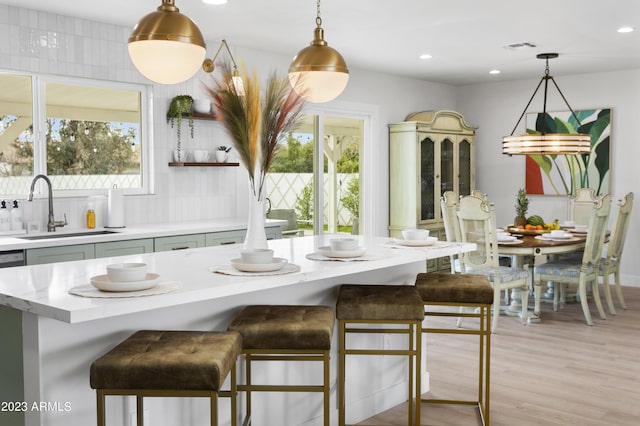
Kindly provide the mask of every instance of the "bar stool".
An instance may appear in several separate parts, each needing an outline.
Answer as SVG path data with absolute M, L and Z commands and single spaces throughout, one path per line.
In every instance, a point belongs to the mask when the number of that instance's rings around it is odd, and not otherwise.
M 478 329 L 464 329 L 455 327 L 447 328 L 428 327 L 429 318 L 426 318 L 426 327 L 421 328 L 423 333 L 429 333 L 475 335 L 479 336 L 478 367 L 478 378 L 477 401 L 422 398 L 420 402 L 435 404 L 448 404 L 471 405 L 477 406 L 479 410 L 482 424 L 490 425 L 490 363 L 491 309 L 494 299 L 494 291 L 486 275 L 472 274 L 419 273 L 415 285 L 424 304 L 424 316 L 429 317 L 438 316 L 443 317 L 478 318 Z M 470 313 L 469 309 L 456 311 L 443 310 L 442 307 L 463 307 L 474 308 Z
M 236 360 L 241 351 L 241 337 L 239 333 L 231 332 L 177 331 L 142 330 L 135 333 L 103 356 L 93 362 L 90 369 L 90 386 L 97 391 L 97 426 L 105 426 L 105 396 L 110 395 L 136 395 L 137 411 L 137 426 L 144 426 L 143 397 L 208 397 L 210 401 L 210 422 L 212 426 L 218 426 L 218 396 L 229 396 L 231 400 L 231 417 L 233 426 L 237 425 L 236 414 Z M 221 391 L 221 387 L 231 371 L 231 387 L 229 391 Z
M 281 392 L 323 392 L 323 405 L 324 425 L 329 426 L 330 422 L 330 375 L 330 354 L 332 335 L 335 322 L 335 315 L 332 308 L 324 306 L 269 305 L 251 305 L 244 308 L 233 320 L 227 329 L 239 333 L 243 336 L 242 352 L 245 356 L 246 374 L 246 384 L 237 386 L 239 391 L 246 391 L 246 415 L 243 424 L 251 424 L 251 400 L 252 392 L 276 391 Z M 252 361 L 321 361 L 323 368 L 323 385 L 279 385 L 275 384 L 259 385 L 252 383 L 251 370 Z
M 415 287 L 399 285 L 342 285 L 339 290 L 336 307 L 336 315 L 338 320 L 339 340 L 339 399 L 338 403 L 339 419 L 339 426 L 344 426 L 346 417 L 345 408 L 345 372 L 346 355 L 388 355 L 407 356 L 409 365 L 408 384 L 408 425 L 419 424 L 420 414 L 420 404 L 415 401 L 420 395 L 420 374 L 414 376 L 414 371 L 420 370 L 421 336 L 421 324 L 424 318 L 424 313 L 422 301 Z M 407 335 L 408 341 L 406 349 L 365 349 L 347 348 L 346 340 L 347 334 L 403 334 Z

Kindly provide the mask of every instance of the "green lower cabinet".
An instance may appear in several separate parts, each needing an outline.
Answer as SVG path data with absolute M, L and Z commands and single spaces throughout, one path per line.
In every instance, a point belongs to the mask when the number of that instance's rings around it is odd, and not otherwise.
M 274 227 L 266 227 L 265 230 L 267 240 L 277 239 L 281 239 L 282 237 L 282 227 L 278 226 Z
M 242 243 L 244 240 L 246 234 L 246 230 L 234 230 L 230 231 L 223 231 L 219 232 L 209 233 L 205 235 L 205 243 L 206 247 L 211 246 L 226 245 L 231 244 Z
M 204 247 L 205 245 L 205 234 L 192 234 L 190 235 L 185 235 L 165 237 L 159 237 L 154 239 L 154 251 L 156 252 L 177 250 Z
M 95 258 L 95 244 L 84 244 L 80 245 L 74 245 L 54 247 L 27 249 L 26 252 L 26 264 L 29 265 L 43 264 L 70 261 L 91 259 Z
M 151 238 L 145 239 L 129 240 L 100 243 L 95 243 L 95 257 L 100 258 L 118 256 L 151 253 L 154 251 L 154 240 Z

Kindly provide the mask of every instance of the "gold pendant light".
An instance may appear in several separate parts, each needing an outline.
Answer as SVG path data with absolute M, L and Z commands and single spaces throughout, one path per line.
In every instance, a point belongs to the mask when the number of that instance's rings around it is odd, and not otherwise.
M 137 24 L 128 40 L 128 48 L 131 59 L 138 71 L 152 81 L 163 84 L 174 84 L 182 82 L 192 77 L 200 67 L 206 53 L 206 46 L 203 36 L 196 24 L 185 15 L 180 13 L 173 0 L 162 0 L 162 4 L 153 12 L 143 17 Z
M 548 60 L 560 56 L 556 53 L 544 53 L 537 55 L 537 59 L 546 59 L 546 65 L 545 74 L 541 79 L 533 94 L 510 135 L 503 137 L 503 154 L 512 155 L 588 155 L 591 151 L 591 138 L 589 134 L 577 133 L 567 134 L 547 133 L 545 128 L 547 107 L 546 108 L 548 81 L 552 81 L 574 118 L 578 124 L 578 132 L 582 128 L 580 121 L 562 93 L 554 79 L 549 73 L 549 69 Z M 513 134 L 524 116 L 530 104 L 543 82 L 544 84 L 543 125 L 541 132 L 537 133 L 513 136 Z
M 322 21 L 320 14 L 320 0 L 317 0 L 317 6 L 316 27 L 314 31 L 314 38 L 310 45 L 299 52 L 293 59 L 288 72 L 290 84 L 297 93 L 309 102 L 320 103 L 331 101 L 341 94 L 346 86 L 349 78 L 349 72 L 343 57 L 334 49 L 328 46 L 324 38 L 324 31 L 321 27 Z

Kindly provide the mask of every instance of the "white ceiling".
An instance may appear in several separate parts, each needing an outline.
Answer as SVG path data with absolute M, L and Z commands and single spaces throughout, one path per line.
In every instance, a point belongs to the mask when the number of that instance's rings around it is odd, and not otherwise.
M 321 11 L 326 41 L 343 55 L 349 67 L 374 71 L 457 85 L 540 77 L 544 71 L 544 62 L 535 58 L 537 53 L 558 52 L 560 57 L 549 62 L 553 76 L 640 68 L 640 0 L 540 0 L 527 2 L 511 0 L 322 0 Z M 204 5 L 200 0 L 176 0 L 176 6 L 197 23 L 209 44 L 209 55 L 213 55 L 220 39 L 226 38 L 231 47 L 247 47 L 292 57 L 311 41 L 315 24 L 316 2 L 312 0 L 229 0 L 225 6 Z M 0 0 L 1 3 L 133 27 L 141 17 L 153 11 L 161 4 L 161 0 L 68 0 L 62 1 L 40 0 Z M 511 50 L 502 46 L 523 42 L 535 44 L 535 48 Z M 621 26 L 632 26 L 637 30 L 629 35 L 615 32 Z M 430 53 L 434 58 L 425 61 L 418 58 L 421 53 Z M 493 68 L 501 69 L 500 75 L 488 75 Z

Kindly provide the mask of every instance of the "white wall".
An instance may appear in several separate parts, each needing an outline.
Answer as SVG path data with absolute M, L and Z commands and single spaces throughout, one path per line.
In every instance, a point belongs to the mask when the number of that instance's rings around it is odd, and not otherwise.
M 475 85 L 458 88 L 457 110 L 462 113 L 470 124 L 479 126 L 477 133 L 477 185 L 495 203 L 497 222 L 503 225 L 511 223 L 515 214 L 514 204 L 517 191 L 525 185 L 525 166 L 524 157 L 518 156 L 509 157 L 501 154 L 501 138 L 511 132 L 539 80 L 529 80 L 481 85 Z M 635 129 L 640 111 L 640 70 L 625 71 L 554 77 L 558 85 L 574 110 L 608 107 L 612 108 L 612 122 L 611 193 L 613 202 L 610 225 L 613 226 L 617 209 L 617 201 L 629 192 L 634 192 L 637 201 L 640 196 L 638 161 L 640 157 L 640 142 Z M 640 285 L 640 264 L 634 261 L 640 254 L 640 244 L 635 237 L 640 233 L 640 209 L 636 206 L 633 211 L 622 266 L 623 284 Z M 545 218 L 567 218 L 567 197 L 549 196 L 530 196 L 530 214 L 538 212 Z M 549 87 L 548 110 L 567 110 L 566 106 L 554 88 Z M 530 113 L 542 110 L 542 96 L 539 92 L 530 108 Z M 525 132 L 522 123 L 516 133 Z

